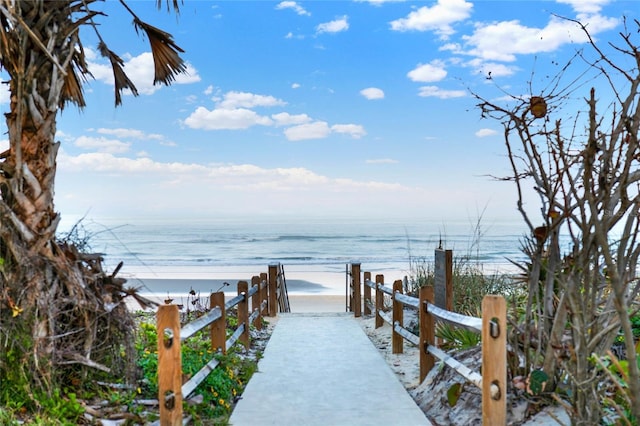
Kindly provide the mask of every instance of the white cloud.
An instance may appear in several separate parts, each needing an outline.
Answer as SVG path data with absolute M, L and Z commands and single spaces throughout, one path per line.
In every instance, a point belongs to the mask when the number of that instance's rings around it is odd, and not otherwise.
M 387 158 L 383 158 L 381 159 L 368 159 L 364 162 L 367 164 L 396 164 L 399 162 L 398 161 L 393 159 Z
M 487 77 L 501 77 L 513 75 L 519 68 L 515 66 L 510 66 L 503 64 L 495 62 L 486 62 L 476 58 L 472 60 L 465 64 L 465 66 L 469 66 L 475 68 L 477 73 L 481 74 Z
M 492 129 L 484 128 L 479 130 L 475 133 L 476 136 L 480 138 L 496 135 L 498 132 Z
M 338 133 L 351 135 L 350 136 L 355 139 L 359 139 L 367 134 L 363 126 L 359 125 L 351 124 L 338 124 L 331 126 L 331 131 Z
M 199 194 L 203 186 L 217 191 L 250 192 L 269 190 L 281 193 L 295 191 L 323 191 L 327 193 L 336 193 L 365 190 L 372 191 L 407 191 L 411 189 L 398 184 L 375 181 L 358 181 L 346 178 L 331 178 L 301 167 L 268 169 L 250 164 L 227 164 L 207 165 L 175 162 L 169 163 L 158 162 L 146 157 L 129 158 L 125 157 L 118 157 L 108 153 L 89 153 L 71 157 L 62 150 L 59 156 L 59 164 L 65 173 L 108 173 L 111 177 L 118 176 L 137 185 L 144 185 L 144 176 L 148 177 L 148 182 L 153 182 L 154 187 L 163 186 L 180 187 L 184 189 L 175 194 L 179 196 L 191 190 Z M 158 195 L 162 192 L 146 190 L 138 196 Z M 131 175 L 136 175 L 136 180 L 130 180 Z
M 327 177 L 319 175 L 311 171 L 304 168 L 291 168 L 287 169 L 283 168 L 276 168 L 275 171 L 278 175 L 280 177 L 286 180 L 289 184 L 293 183 L 297 184 L 310 185 L 326 184 L 330 181 Z
M 81 136 L 74 141 L 74 145 L 80 148 L 87 150 L 98 151 L 96 152 L 115 154 L 128 152 L 130 148 L 131 144 L 112 139 L 108 139 L 103 137 L 97 138 L 85 136 Z
M 96 133 L 102 134 L 111 135 L 116 137 L 125 139 L 130 138 L 142 140 L 162 140 L 165 138 L 159 134 L 148 134 L 142 131 L 136 129 L 114 128 L 99 128 Z
M 276 7 L 276 9 L 280 10 L 285 9 L 292 9 L 299 15 L 311 16 L 311 13 L 307 11 L 295 1 L 281 1 Z
M 488 24 L 478 24 L 473 34 L 469 36 L 462 36 L 466 43 L 470 48 L 466 53 L 487 61 L 494 61 L 511 62 L 515 61 L 517 55 L 532 54 L 555 51 L 562 45 L 570 43 L 583 43 L 587 41 L 586 35 L 576 23 L 553 16 L 544 28 L 537 28 L 524 26 L 517 20 L 505 21 Z M 588 26 L 591 35 L 595 36 L 599 32 L 614 28 L 618 21 L 613 18 L 608 18 L 596 15 L 583 22 Z
M 190 128 L 208 130 L 237 129 L 245 129 L 255 125 L 271 126 L 273 122 L 270 118 L 260 115 L 253 111 L 244 108 L 226 109 L 221 108 L 210 110 L 204 107 L 198 107 L 191 115 L 184 120 L 184 124 Z
M 124 70 L 136 87 L 139 93 L 145 95 L 151 95 L 161 88 L 163 84 L 154 85 L 154 66 L 152 52 L 145 52 L 137 56 L 128 58 L 124 65 Z M 107 64 L 106 59 L 102 58 L 98 59 L 98 55 L 89 49 L 85 49 L 85 53 L 90 52 L 87 56 L 88 60 L 88 67 L 96 80 L 112 85 L 114 84 L 113 73 L 111 66 Z M 173 84 L 189 84 L 197 82 L 201 80 L 197 70 L 189 63 L 185 62 L 186 68 L 186 72 L 177 75 Z M 130 94 L 129 90 L 124 93 Z
M 222 101 L 219 102 L 218 106 L 225 109 L 242 108 L 264 107 L 279 106 L 283 106 L 287 103 L 270 95 L 259 95 L 247 92 L 241 92 L 231 91 L 224 94 Z
M 214 87 L 213 85 L 209 85 L 204 91 L 203 93 L 207 96 L 209 96 L 214 93 Z
M 424 97 L 436 97 L 441 99 L 445 99 L 463 97 L 468 94 L 463 90 L 445 90 L 440 88 L 436 86 L 424 86 L 419 88 L 419 96 Z
M 316 28 L 317 33 L 335 33 L 345 31 L 349 28 L 348 20 L 348 16 L 345 16 L 329 22 L 319 24 Z
M 297 89 L 301 87 L 302 86 L 298 83 L 293 83 L 291 86 L 292 89 Z
M 292 141 L 296 141 L 314 139 L 323 139 L 330 135 L 331 130 L 327 122 L 321 121 L 317 121 L 312 123 L 307 123 L 291 127 L 285 130 L 284 133 L 288 140 Z
M 576 12 L 580 13 L 584 13 L 595 14 L 600 12 L 603 6 L 611 2 L 608 0 L 557 0 L 558 3 L 562 3 L 569 4 Z
M 327 137 L 332 133 L 346 134 L 355 139 L 359 139 L 367 134 L 363 126 L 352 124 L 337 124 L 329 126 L 327 122 L 321 121 L 316 121 L 314 122 L 301 124 L 287 128 L 284 133 L 288 140 L 295 141 L 317 139 L 323 139 Z
M 164 85 L 153 85 L 154 73 L 154 64 L 151 52 L 146 52 L 134 57 L 126 62 L 124 68 L 126 73 L 134 83 L 140 94 L 151 95 Z M 201 79 L 196 69 L 189 63 L 185 62 L 187 72 L 176 75 L 175 80 L 172 84 L 189 84 L 199 82 Z
M 290 31 L 285 35 L 286 40 L 287 39 L 296 39 L 301 40 L 305 39 L 305 35 L 301 34 L 299 34 L 297 35 Z
M 7 84 L 0 84 L 0 104 L 8 104 L 10 99 L 10 93 L 9 88 Z
M 412 12 L 405 18 L 395 20 L 390 23 L 392 30 L 399 31 L 434 31 L 442 37 L 446 38 L 455 32 L 451 25 L 457 22 L 467 19 L 470 15 L 473 4 L 464 0 L 438 0 L 437 4 L 431 7 L 424 6 Z
M 287 126 L 303 124 L 313 120 L 306 114 L 302 114 L 292 115 L 286 112 L 281 112 L 283 113 L 274 114 L 270 117 L 275 121 L 275 126 Z
M 416 68 L 406 74 L 412 81 L 421 82 L 435 82 L 443 80 L 447 74 L 444 63 L 438 60 L 435 60 L 428 64 L 419 64 Z
M 406 0 L 354 0 L 357 2 L 364 2 L 369 3 L 374 6 L 380 6 L 385 3 L 399 2 L 403 2 Z
M 59 156 L 59 161 L 67 171 L 82 172 L 134 173 L 161 173 L 169 175 L 173 173 L 178 174 L 199 174 L 208 172 L 208 167 L 197 164 L 173 163 L 159 163 L 147 157 L 142 157 L 134 159 L 123 157 L 117 157 L 109 153 L 88 153 L 75 156 L 70 156 L 62 152 Z
M 383 99 L 385 95 L 383 90 L 373 87 L 369 87 L 371 88 L 362 89 L 360 92 L 361 95 L 370 100 L 381 99 Z
M 216 99 L 216 107 L 211 110 L 202 106 L 195 109 L 182 123 L 189 128 L 207 130 L 235 130 L 246 129 L 256 125 L 283 127 L 290 127 L 283 132 L 289 141 L 326 138 L 331 132 L 348 134 L 355 138 L 359 138 L 367 134 L 362 126 L 354 124 L 338 124 L 330 127 L 328 123 L 321 121 L 315 121 L 306 114 L 291 114 L 287 112 L 274 113 L 270 116 L 261 115 L 249 108 L 256 107 L 263 107 L 282 106 L 288 103 L 272 96 L 259 95 L 246 92 L 237 92 L 231 91 Z M 122 135 L 126 129 L 122 129 Z

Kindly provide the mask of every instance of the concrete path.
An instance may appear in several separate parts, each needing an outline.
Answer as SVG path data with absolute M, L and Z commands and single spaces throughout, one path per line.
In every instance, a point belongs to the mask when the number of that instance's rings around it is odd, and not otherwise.
M 256 372 L 248 384 L 230 419 L 230 423 L 235 426 L 264 426 L 268 425 L 289 426 L 393 425 L 414 426 L 430 424 L 351 314 L 308 313 L 304 314 L 281 314 Z

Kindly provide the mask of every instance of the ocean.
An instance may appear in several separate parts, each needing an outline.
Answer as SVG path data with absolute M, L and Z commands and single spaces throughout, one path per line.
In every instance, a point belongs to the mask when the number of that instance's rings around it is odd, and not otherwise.
M 200 282 L 211 279 L 207 291 L 225 280 L 250 280 L 252 276 L 267 271 L 268 264 L 283 264 L 287 278 L 319 285 L 318 292 L 340 294 L 344 292 L 346 264 L 361 263 L 361 270 L 384 275 L 392 281 L 411 274 L 411 263 L 433 262 L 434 250 L 439 247 L 453 250 L 454 258 L 464 256 L 482 266 L 487 273 L 513 270 L 508 259 L 521 260 L 520 243 L 525 231 L 524 225 L 516 222 L 481 220 L 479 231 L 473 221 L 442 222 L 423 219 L 401 219 L 259 217 L 255 218 L 219 218 L 191 220 L 110 218 L 82 220 L 77 228 L 79 237 L 87 241 L 91 251 L 104 254 L 106 271 L 113 270 L 119 262 L 124 262 L 119 274 L 136 283 L 143 284 L 148 293 L 169 292 L 177 280 Z M 75 223 L 62 223 L 60 233 L 68 232 Z

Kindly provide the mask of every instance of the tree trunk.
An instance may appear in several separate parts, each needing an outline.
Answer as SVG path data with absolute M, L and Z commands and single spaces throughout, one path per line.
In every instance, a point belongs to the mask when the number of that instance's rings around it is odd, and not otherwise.
M 115 315 L 104 315 L 107 304 L 120 301 L 126 293 L 122 287 L 125 281 L 105 274 L 102 270 L 100 258 L 84 257 L 73 246 L 57 244 L 56 233 L 59 217 L 54 208 L 54 185 L 58 145 L 55 141 L 57 112 L 69 97 L 69 90 L 77 90 L 77 78 L 73 72 L 78 45 L 78 23 L 71 21 L 71 8 L 78 7 L 78 2 L 22 1 L 2 3 L 2 7 L 13 15 L 3 15 L 0 51 L 3 66 L 10 75 L 10 112 L 6 114 L 10 143 L 9 151 L 0 154 L 0 257 L 0 303 L 10 306 L 10 310 L 0 310 L 0 354 L 20 354 L 12 358 L 0 357 L 0 375 L 13 369 L 19 369 L 41 389 L 49 392 L 66 372 L 64 366 L 96 365 L 94 342 L 100 338 L 105 345 L 102 351 L 113 351 L 118 354 L 127 347 L 129 341 L 123 339 L 132 329 L 132 321 L 123 303 L 110 311 Z M 112 339 L 113 347 L 107 348 Z

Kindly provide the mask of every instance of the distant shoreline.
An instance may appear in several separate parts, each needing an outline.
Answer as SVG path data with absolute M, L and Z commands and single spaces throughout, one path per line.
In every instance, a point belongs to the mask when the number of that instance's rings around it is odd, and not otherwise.
M 154 295 L 164 297 L 168 295 L 171 296 L 186 295 L 192 290 L 201 295 L 207 295 L 213 292 L 222 291 L 229 294 L 237 294 L 237 283 L 240 281 L 246 281 L 250 283 L 250 280 L 244 279 L 221 278 L 211 279 L 191 279 L 169 278 L 137 278 L 128 280 L 128 286 L 139 288 L 139 292 L 142 294 Z M 307 295 L 320 294 L 327 295 L 331 294 L 331 288 L 318 283 L 305 280 L 295 279 L 287 279 L 286 282 L 288 292 L 294 294 L 303 294 Z
M 217 269 L 211 268 L 204 269 L 192 268 L 176 269 L 160 271 L 152 276 L 148 273 L 144 274 L 122 274 L 121 276 L 127 279 L 127 286 L 138 288 L 141 294 L 153 295 L 164 299 L 168 296 L 187 295 L 191 289 L 202 295 L 220 291 L 230 294 L 237 294 L 237 281 L 246 281 L 250 283 L 253 276 L 268 272 L 268 264 L 263 267 L 230 267 Z M 344 295 L 346 286 L 346 268 L 342 266 L 332 270 L 306 269 L 305 265 L 294 267 L 285 266 L 285 277 L 289 294 L 310 295 Z M 392 282 L 397 279 L 401 279 L 407 274 L 400 271 L 393 270 L 377 271 L 373 269 L 372 274 L 384 273 L 386 281 Z

